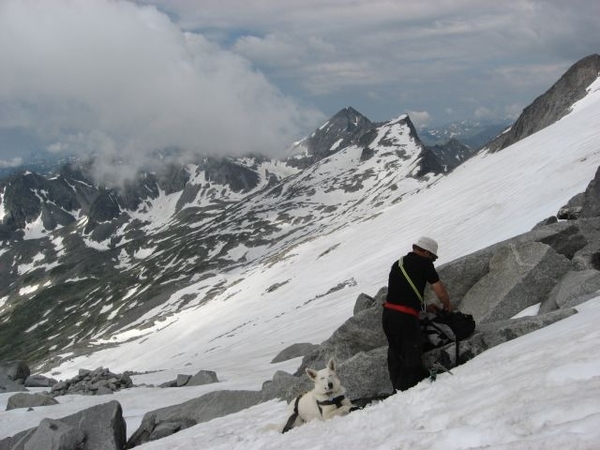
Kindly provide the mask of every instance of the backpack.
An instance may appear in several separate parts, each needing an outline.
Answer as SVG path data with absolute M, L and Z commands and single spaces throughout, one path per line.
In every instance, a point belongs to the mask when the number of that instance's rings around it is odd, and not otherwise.
M 472 315 L 463 313 L 459 311 L 453 311 L 451 312 L 445 311 L 438 312 L 436 321 L 439 323 L 446 324 L 452 329 L 456 340 L 462 340 L 470 336 L 474 332 L 476 325 Z
M 459 344 L 460 340 L 467 338 L 474 332 L 476 325 L 472 315 L 463 313 L 458 311 L 449 312 L 445 311 L 440 311 L 437 313 L 425 313 L 421 319 L 421 325 L 422 331 L 425 337 L 424 347 L 424 351 L 443 346 L 452 342 L 456 343 L 456 360 L 455 364 L 458 365 L 459 359 Z

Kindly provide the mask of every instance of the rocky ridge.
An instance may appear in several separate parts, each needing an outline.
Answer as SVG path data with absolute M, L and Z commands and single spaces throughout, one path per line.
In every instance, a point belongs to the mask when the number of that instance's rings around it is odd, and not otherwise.
M 525 108 L 515 123 L 505 132 L 501 134 L 484 147 L 493 152 L 500 150 L 552 124 L 567 114 L 574 103 L 586 95 L 586 90 L 597 77 L 600 72 L 600 55 L 592 54 L 582 59 L 569 68 L 565 74 L 545 93 L 534 100 L 531 105 Z

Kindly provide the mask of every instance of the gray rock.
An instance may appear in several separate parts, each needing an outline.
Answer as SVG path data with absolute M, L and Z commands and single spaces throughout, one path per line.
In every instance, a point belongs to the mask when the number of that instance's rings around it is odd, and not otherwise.
M 15 381 L 19 380 L 24 381 L 30 374 L 30 370 L 28 366 L 24 361 L 18 360 L 7 360 L 3 361 L 0 361 L 0 374 L 11 380 Z
M 298 343 L 290 346 L 286 348 L 276 355 L 271 362 L 272 364 L 281 362 L 298 357 L 304 356 L 316 349 L 319 345 L 308 343 Z
M 387 345 L 367 352 L 360 352 L 337 366 L 337 372 L 341 382 L 346 389 L 348 398 L 353 399 L 359 399 L 383 396 L 389 395 L 393 393 L 393 388 L 389 376 L 387 365 Z
M 569 260 L 556 252 L 548 245 L 536 242 L 527 242 L 517 243 L 513 242 L 496 250 L 489 264 L 489 273 L 480 280 L 467 292 L 460 305 L 463 312 L 473 315 L 477 323 L 482 323 L 496 321 L 509 318 L 528 307 L 542 302 L 564 274 L 572 267 Z
M 600 166 L 597 171 L 593 180 L 589 184 L 584 193 L 582 208 L 581 212 L 580 217 L 595 217 L 600 216 Z
M 206 421 L 248 408 L 266 400 L 260 391 L 215 391 L 178 405 L 171 406 L 146 413 L 139 428 L 133 434 L 126 445 L 129 448 L 157 439 L 161 438 L 178 431 Z
M 178 374 L 176 380 L 176 387 L 181 387 L 187 385 L 188 383 L 192 377 L 191 375 L 183 374 Z
M 80 369 L 78 375 L 68 380 L 61 381 L 53 385 L 50 392 L 53 396 L 57 396 L 69 394 L 92 395 L 107 395 L 124 388 L 129 388 L 134 385 L 128 374 L 114 374 L 108 369 L 100 367 L 92 371 L 84 369 Z
M 57 380 L 40 375 L 31 375 L 25 380 L 24 387 L 51 387 L 57 383 Z
M 21 408 L 27 408 L 41 406 L 46 406 L 58 404 L 58 402 L 52 397 L 46 393 L 37 393 L 33 394 L 25 393 L 20 393 L 12 395 L 8 400 L 6 408 L 7 412 L 9 410 Z
M 325 341 L 314 351 L 304 357 L 300 367 L 295 373 L 295 375 L 302 375 L 307 367 L 316 368 L 325 367 L 329 359 L 333 357 L 338 362 L 344 361 L 361 351 L 366 352 L 388 344 L 381 325 L 381 320 L 383 308 L 377 304 L 376 306 L 359 312 L 349 319 L 336 330 L 330 338 Z
M 0 441 L 0 450 L 37 450 L 59 448 L 66 450 L 121 450 L 125 448 L 126 440 L 126 424 L 122 414 L 121 405 L 116 401 L 100 404 L 66 417 L 41 423 L 38 427 L 23 431 L 12 437 L 7 438 Z M 84 434 L 83 446 L 75 446 L 80 432 Z M 51 447 L 61 442 L 74 444 L 70 447 Z
M 557 218 L 561 220 L 574 220 L 580 218 L 583 211 L 584 194 L 581 193 L 571 199 L 568 204 L 560 208 L 557 214 Z
M 274 375 L 272 380 L 264 381 L 261 391 L 266 398 L 277 398 L 285 400 L 289 403 L 298 395 L 311 389 L 313 384 L 307 376 L 299 377 L 283 371 L 277 371 Z
M 207 370 L 201 370 L 190 379 L 187 384 L 189 386 L 202 385 L 214 383 L 219 381 L 216 372 Z
M 362 311 L 370 308 L 375 305 L 377 296 L 374 298 L 367 295 L 363 293 L 361 293 L 356 300 L 353 312 L 354 315 Z
M 574 268 L 577 270 L 592 269 L 600 270 L 600 218 L 592 218 L 588 219 L 582 219 L 572 222 L 578 226 L 581 232 L 586 237 L 587 245 L 576 252 L 572 259 Z
M 475 284 L 488 274 L 490 261 L 495 251 L 495 246 L 493 246 L 468 255 L 438 268 L 438 274 L 448 290 L 450 296 L 451 302 L 455 308 L 459 307 L 463 298 Z M 431 289 L 426 289 L 424 299 L 427 304 L 435 304 L 439 303 Z
M 83 431 L 75 427 L 53 419 L 43 419 L 33 433 L 27 442 L 23 446 L 24 450 L 75 450 L 84 448 L 85 435 Z
M 159 387 L 164 388 L 178 387 L 177 380 L 170 380 L 159 385 Z
M 510 129 L 500 135 L 486 146 L 492 151 L 498 151 L 552 124 L 570 112 L 573 104 L 586 95 L 588 86 L 595 80 L 600 69 L 600 55 L 594 54 L 582 59 L 569 68 L 567 72 L 546 92 L 525 108 L 517 120 Z
M 0 375 L 0 393 L 12 392 L 16 392 L 27 391 L 27 390 L 21 382 L 13 380 L 4 375 Z
M 554 288 L 551 292 L 547 300 L 540 306 L 540 313 L 551 311 L 558 308 L 567 308 L 574 307 L 581 303 L 594 297 L 600 289 L 600 271 L 593 269 L 578 271 L 571 271 L 566 274 Z

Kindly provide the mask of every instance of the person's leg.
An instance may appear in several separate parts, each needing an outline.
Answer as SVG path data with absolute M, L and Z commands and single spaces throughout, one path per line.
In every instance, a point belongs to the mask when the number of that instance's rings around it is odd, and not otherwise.
M 385 311 L 384 310 L 382 322 L 384 332 L 388 342 L 387 364 L 390 378 L 394 392 L 400 389 L 399 385 L 402 366 L 401 351 L 402 351 L 400 327 L 398 321 L 394 320 L 398 313 Z
M 414 386 L 426 376 L 422 361 L 422 340 L 419 319 L 404 314 L 401 320 L 401 341 L 400 358 L 402 362 L 399 375 L 398 388 L 401 390 L 405 390 Z

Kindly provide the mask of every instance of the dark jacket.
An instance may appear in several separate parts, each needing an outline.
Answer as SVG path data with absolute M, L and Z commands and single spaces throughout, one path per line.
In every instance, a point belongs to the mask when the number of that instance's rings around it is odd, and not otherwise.
M 417 311 L 422 309 L 421 303 L 414 291 L 406 279 L 399 267 L 399 261 L 396 261 L 392 266 L 390 271 L 388 283 L 388 291 L 386 301 L 389 303 L 407 306 Z M 439 281 L 439 277 L 431 260 L 420 256 L 413 252 L 409 252 L 403 259 L 403 266 L 419 293 L 423 296 L 426 283 L 434 284 Z

